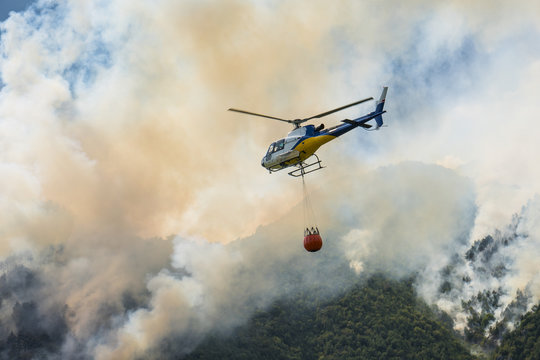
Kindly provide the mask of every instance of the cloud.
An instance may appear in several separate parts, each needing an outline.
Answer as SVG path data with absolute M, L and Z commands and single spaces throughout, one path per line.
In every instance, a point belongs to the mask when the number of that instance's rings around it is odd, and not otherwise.
M 466 328 L 468 319 L 471 315 L 470 307 L 479 314 L 486 313 L 493 315 L 493 321 L 487 325 L 493 327 L 496 321 L 511 329 L 522 313 L 528 310 L 540 300 L 536 259 L 539 249 L 539 239 L 537 233 L 538 196 L 534 196 L 513 218 L 511 223 L 490 235 L 476 240 L 471 246 L 451 248 L 446 259 L 436 258 L 419 274 L 417 283 L 418 293 L 429 302 L 435 304 L 454 318 L 456 328 L 462 331 Z
M 364 264 L 371 271 L 382 271 L 404 276 L 425 267 L 433 257 L 443 257 L 455 247 L 467 242 L 469 233 L 472 228 L 476 208 L 474 202 L 475 196 L 472 184 L 465 179 L 458 176 L 453 172 L 437 166 L 428 166 L 418 163 L 406 163 L 396 166 L 379 169 L 375 174 L 356 180 L 355 190 L 362 194 L 355 206 L 358 215 L 354 219 L 359 228 L 351 230 L 344 238 L 345 256 L 350 259 L 351 265 Z
M 137 357 L 159 346 L 163 339 L 172 336 L 183 345 L 176 345 L 179 353 L 189 352 L 209 331 L 226 331 L 245 320 L 254 311 L 267 305 L 274 299 L 314 287 L 322 294 L 330 294 L 351 284 L 354 279 L 349 268 L 367 273 L 381 271 L 397 276 L 405 276 L 425 266 L 435 257 L 463 245 L 464 238 L 474 223 L 474 194 L 469 181 L 444 168 L 416 163 L 408 163 L 376 170 L 364 177 L 344 178 L 332 183 L 340 189 L 350 189 L 341 195 L 320 188 L 313 193 L 314 203 L 323 217 L 319 224 L 326 244 L 320 254 L 307 255 L 301 246 L 301 231 L 295 210 L 276 223 L 261 229 L 251 237 L 228 245 L 211 244 L 203 240 L 176 238 L 171 264 L 174 270 L 163 270 L 147 282 L 151 297 L 149 306 L 131 313 L 124 324 L 111 334 L 109 341 L 96 349 L 97 358 Z M 340 207 L 352 211 L 347 214 L 337 211 Z

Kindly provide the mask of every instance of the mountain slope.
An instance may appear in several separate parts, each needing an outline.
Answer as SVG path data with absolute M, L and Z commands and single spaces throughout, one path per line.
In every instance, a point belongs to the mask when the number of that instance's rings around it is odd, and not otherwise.
M 186 359 L 207 359 L 224 358 L 247 359 L 314 359 L 318 358 L 333 359 L 355 358 L 360 359 L 402 359 L 406 358 L 425 359 L 473 359 L 466 347 L 451 329 L 451 320 L 437 315 L 417 298 L 413 290 L 412 281 L 393 281 L 380 276 L 374 276 L 364 283 L 331 300 L 321 300 L 313 299 L 310 294 L 304 293 L 291 300 L 276 302 L 270 309 L 256 314 L 248 324 L 236 330 L 229 336 L 214 334 L 196 348 Z
M 493 354 L 493 359 L 501 360 L 510 359 L 516 360 L 523 359 L 540 359 L 540 306 L 537 305 L 533 307 L 532 311 L 522 316 L 521 320 L 517 328 L 505 335 L 500 345 Z

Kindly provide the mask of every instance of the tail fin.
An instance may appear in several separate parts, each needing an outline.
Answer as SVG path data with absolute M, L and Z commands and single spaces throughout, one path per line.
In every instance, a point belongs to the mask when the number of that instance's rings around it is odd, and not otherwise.
M 376 104 L 376 108 L 375 112 L 382 112 L 384 107 L 386 95 L 387 93 L 388 87 L 384 87 L 380 98 Z M 377 122 L 377 127 L 381 127 L 383 124 L 382 114 L 375 117 L 376 124 Z

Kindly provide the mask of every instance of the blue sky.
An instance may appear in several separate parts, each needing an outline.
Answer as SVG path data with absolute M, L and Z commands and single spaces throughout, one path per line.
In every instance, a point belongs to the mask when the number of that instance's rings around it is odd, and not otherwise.
M 28 7 L 28 5 L 34 2 L 34 0 L 1 0 L 0 3 L 0 21 L 4 21 L 9 16 L 9 12 L 12 11 L 19 11 L 23 10 Z

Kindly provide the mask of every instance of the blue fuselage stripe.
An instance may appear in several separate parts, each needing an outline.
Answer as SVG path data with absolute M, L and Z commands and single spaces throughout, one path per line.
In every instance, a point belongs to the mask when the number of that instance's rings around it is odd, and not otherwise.
M 337 137 L 342 135 L 352 130 L 357 127 L 359 127 L 357 125 L 347 124 L 349 123 L 345 123 L 340 125 L 336 128 L 331 130 L 326 134 L 331 135 Z

